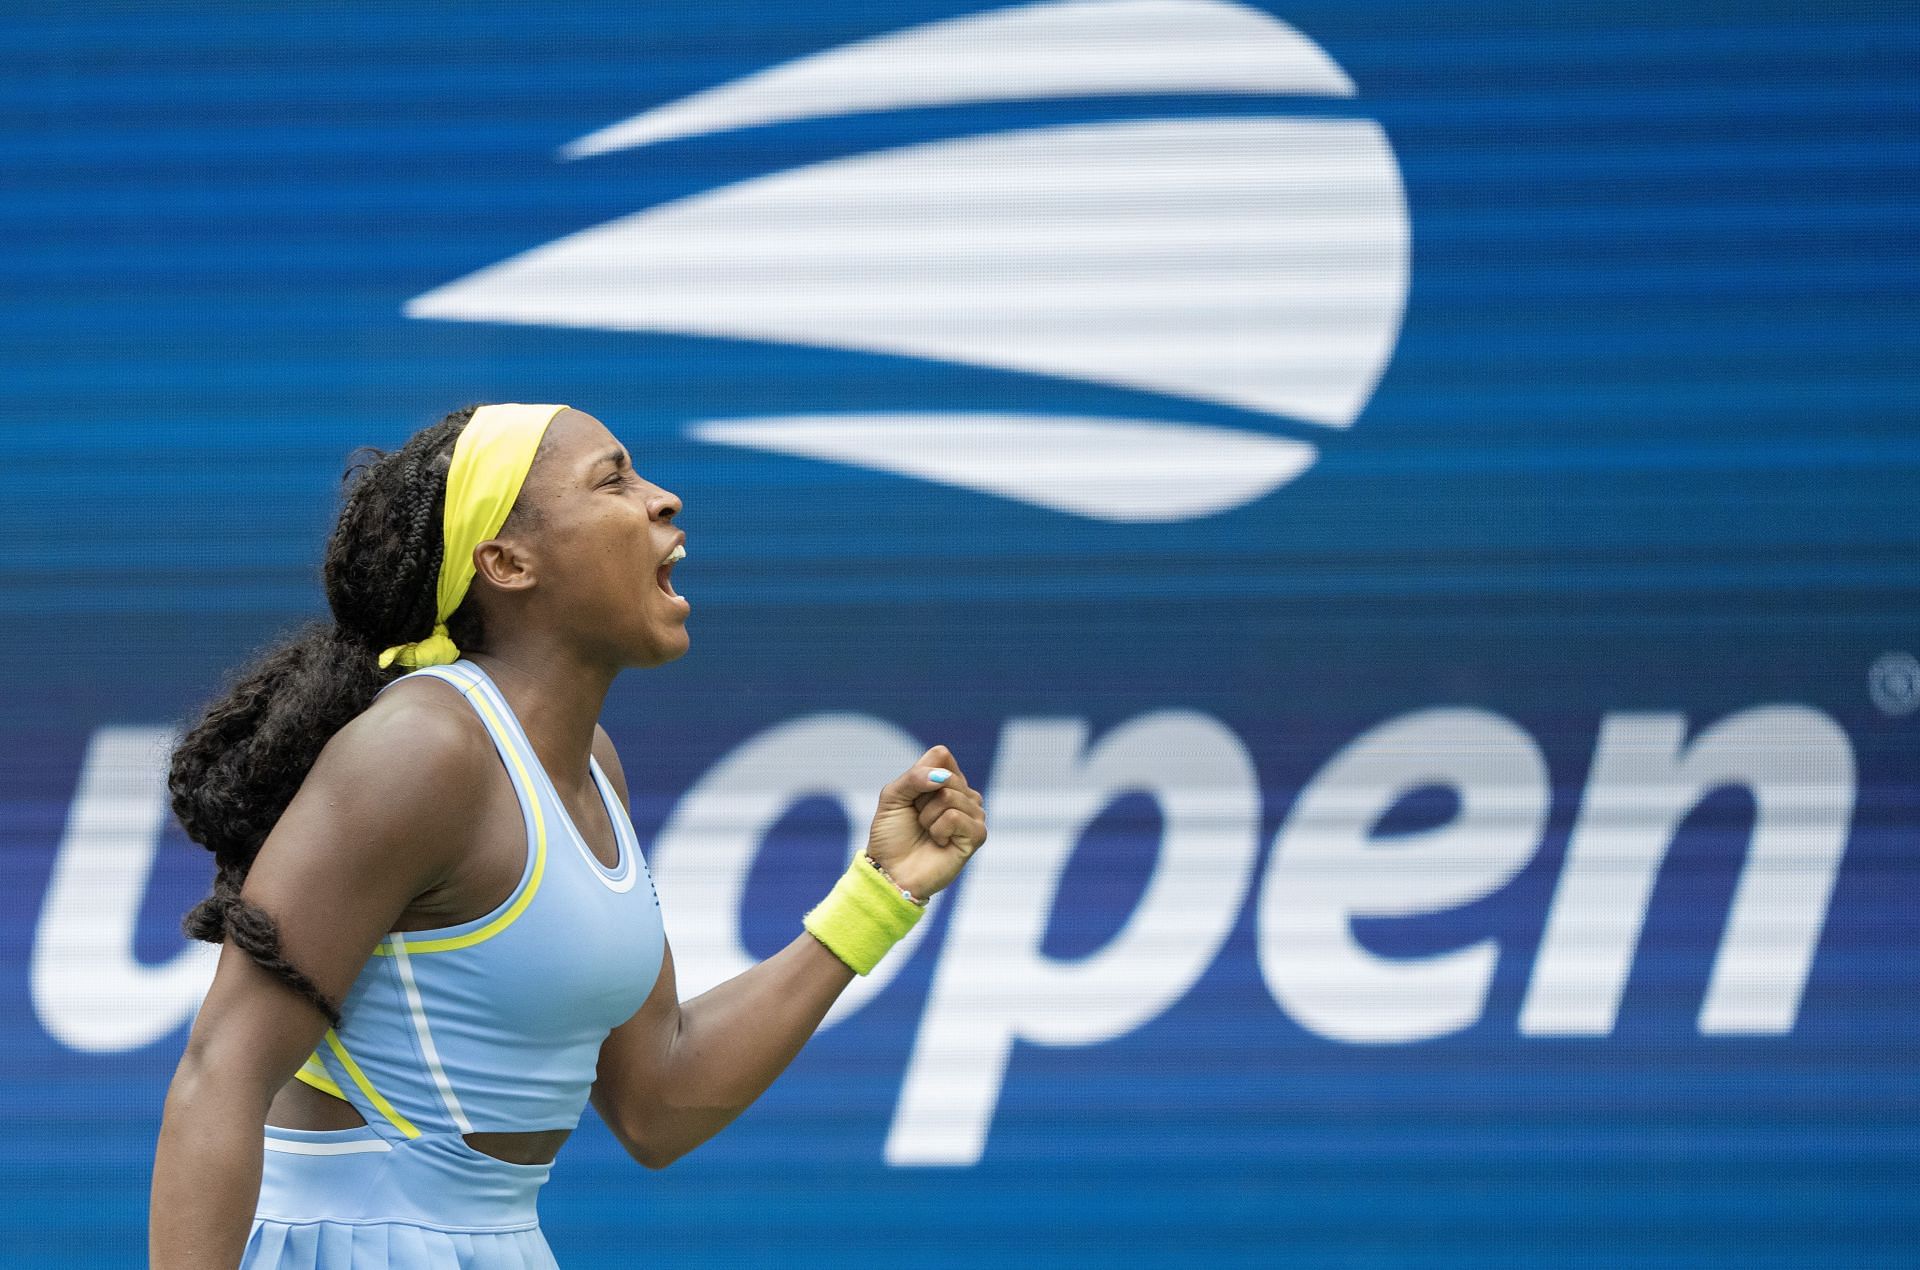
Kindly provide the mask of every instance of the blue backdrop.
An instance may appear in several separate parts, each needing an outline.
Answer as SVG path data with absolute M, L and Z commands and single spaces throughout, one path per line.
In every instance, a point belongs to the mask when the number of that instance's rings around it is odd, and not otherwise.
M 1348 1266 L 1911 1265 L 1920 1228 L 1916 793 L 1920 284 L 1920 22 L 1898 5 L 1118 2 L 987 8 L 934 4 L 45 7 L 0 18 L 5 486 L 0 554 L 0 970 L 0 1258 L 75 1266 L 138 1264 L 159 1109 L 210 965 L 177 931 L 211 868 L 164 811 L 168 738 L 223 675 L 323 607 L 317 568 L 349 449 L 387 445 L 472 400 L 568 401 L 599 416 L 685 505 L 690 654 L 617 683 L 607 711 L 688 994 L 783 946 L 840 868 L 886 775 L 941 741 L 987 795 L 993 839 L 960 882 L 740 1121 L 664 1172 L 631 1164 L 591 1114 L 560 1155 L 542 1217 L 564 1266 L 786 1264 Z

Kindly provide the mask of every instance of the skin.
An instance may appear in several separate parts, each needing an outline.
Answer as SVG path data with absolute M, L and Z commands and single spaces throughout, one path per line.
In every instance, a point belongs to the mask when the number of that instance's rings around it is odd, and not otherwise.
M 256 858 L 241 893 L 276 917 L 286 956 L 334 1000 L 340 1002 L 385 933 L 460 924 L 494 910 L 517 886 L 527 849 L 517 797 L 483 724 L 451 684 L 426 676 L 393 687 L 331 739 Z M 689 606 L 658 589 L 654 571 L 682 536 L 672 523 L 681 499 L 635 474 L 625 448 L 596 417 L 569 408 L 552 421 L 518 498 L 541 509 L 538 527 L 477 544 L 473 587 L 484 607 L 490 647 L 462 651 L 497 681 L 585 841 L 610 868 L 617 858 L 615 834 L 591 779 L 588 754 L 596 756 L 624 805 L 631 807 L 622 764 L 598 717 L 621 669 L 662 665 L 687 653 Z M 238 1266 L 260 1191 L 263 1125 L 332 1130 L 365 1123 L 353 1106 L 292 1078 L 328 1027 L 319 1011 L 227 943 L 166 1098 L 151 1190 L 150 1259 L 155 1268 Z M 649 1169 L 664 1168 L 732 1122 L 791 1063 L 855 973 L 804 930 L 778 954 L 686 1003 L 678 1000 L 670 946 L 649 999 L 602 1043 L 590 1102 L 630 1156 Z M 880 791 L 866 850 L 903 886 L 923 899 L 949 886 L 987 835 L 983 803 L 946 747 L 936 745 Z M 568 1130 L 464 1134 L 473 1149 L 523 1164 L 552 1160 Z M 953 773 L 943 786 L 927 776 L 937 766 Z

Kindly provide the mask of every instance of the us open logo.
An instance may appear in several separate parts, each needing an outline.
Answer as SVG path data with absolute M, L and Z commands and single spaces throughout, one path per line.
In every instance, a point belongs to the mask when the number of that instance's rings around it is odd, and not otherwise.
M 714 336 L 892 354 L 1137 390 L 1169 400 L 1235 407 L 1244 427 L 1157 418 L 939 409 L 698 419 L 685 428 L 705 441 L 822 460 L 968 489 L 1103 522 L 1182 521 L 1243 507 L 1301 475 L 1315 460 L 1324 437 L 1357 421 L 1385 370 L 1400 331 L 1409 282 L 1409 222 L 1399 171 L 1385 133 L 1373 120 L 1265 114 L 1120 120 L 1014 129 L 887 149 L 776 172 L 656 206 L 539 246 L 413 298 L 403 312 L 416 318 Z M 1225 0 L 1068 0 L 1006 8 L 913 27 L 814 54 L 667 104 L 574 140 L 559 152 L 568 160 L 771 123 L 931 106 L 1119 95 L 1248 94 L 1340 99 L 1357 95 L 1352 80 L 1318 45 L 1270 14 Z

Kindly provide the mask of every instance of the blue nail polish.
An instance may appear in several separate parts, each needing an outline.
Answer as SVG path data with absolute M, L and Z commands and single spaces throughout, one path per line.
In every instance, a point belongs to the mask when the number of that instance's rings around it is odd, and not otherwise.
M 928 771 L 929 779 L 937 783 L 946 781 L 951 776 L 951 772 L 943 768 L 935 768 Z

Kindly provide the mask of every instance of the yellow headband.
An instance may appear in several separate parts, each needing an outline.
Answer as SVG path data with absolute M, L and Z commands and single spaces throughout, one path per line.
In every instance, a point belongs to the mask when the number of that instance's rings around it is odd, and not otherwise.
M 447 480 L 443 528 L 443 558 L 438 577 L 436 626 L 427 638 L 387 648 L 378 657 L 383 669 L 397 658 L 406 667 L 450 664 L 461 657 L 444 624 L 464 599 L 475 573 L 473 549 L 498 533 L 517 498 L 547 426 L 567 405 L 495 404 L 477 408 L 456 441 Z

